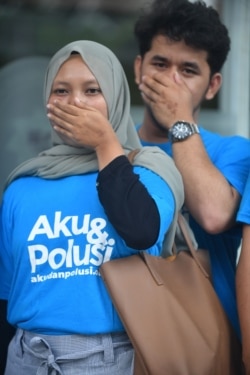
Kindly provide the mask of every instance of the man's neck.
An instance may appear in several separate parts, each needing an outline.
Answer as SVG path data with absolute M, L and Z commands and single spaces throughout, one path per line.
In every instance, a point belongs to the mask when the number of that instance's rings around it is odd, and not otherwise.
M 158 123 L 157 123 L 155 119 L 149 111 L 145 108 L 143 121 L 138 131 L 138 134 L 141 140 L 148 142 L 161 144 L 169 142 L 168 141 L 168 131 L 162 126 Z M 195 121 L 197 123 L 196 121 L 198 116 L 198 109 L 194 115 Z
M 146 111 L 144 114 L 144 118 L 142 124 L 139 129 L 138 132 L 140 139 L 141 139 L 146 142 L 159 143 L 164 143 L 168 142 L 167 132 L 168 131 L 156 124 L 149 114 Z

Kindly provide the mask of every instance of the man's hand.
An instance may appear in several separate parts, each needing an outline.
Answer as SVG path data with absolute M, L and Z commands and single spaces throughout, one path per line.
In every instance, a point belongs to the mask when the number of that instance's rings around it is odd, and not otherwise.
M 141 84 L 139 86 L 143 99 L 150 108 L 158 123 L 165 127 L 167 130 L 175 122 L 179 120 L 184 120 L 188 122 L 194 122 L 193 115 L 195 108 L 193 108 L 192 95 L 186 84 L 181 78 L 177 72 L 175 72 L 172 78 L 160 73 L 156 73 L 151 76 L 143 76 Z

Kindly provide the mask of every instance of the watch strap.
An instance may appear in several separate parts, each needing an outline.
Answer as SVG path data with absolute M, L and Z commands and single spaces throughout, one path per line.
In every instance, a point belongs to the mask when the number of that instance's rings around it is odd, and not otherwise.
M 187 121 L 180 121 L 182 120 L 175 122 L 169 129 L 168 134 L 168 138 L 170 142 L 174 143 L 183 141 L 187 139 L 191 136 L 195 134 L 199 134 L 200 132 L 197 124 L 193 123 L 185 122 Z M 182 132 L 180 129 L 182 126 L 184 130 L 185 129 L 186 130 Z M 179 132 L 175 129 L 179 127 Z

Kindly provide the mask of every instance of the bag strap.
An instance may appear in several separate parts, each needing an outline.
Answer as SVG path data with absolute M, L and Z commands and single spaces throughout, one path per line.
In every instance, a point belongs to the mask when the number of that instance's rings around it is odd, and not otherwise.
M 189 231 L 190 229 L 185 219 L 181 213 L 178 213 L 178 223 L 179 229 L 188 248 L 189 252 L 193 259 L 205 278 L 210 279 L 210 275 L 206 270 L 199 259 L 199 250 L 196 250 L 191 239 Z M 187 250 L 175 251 L 175 245 L 174 243 L 173 254 L 174 255 L 163 258 L 149 255 L 146 251 L 140 251 L 138 254 L 146 265 L 157 285 L 163 285 L 164 281 L 161 276 L 158 272 L 158 268 L 156 266 L 156 260 L 163 259 L 167 262 L 174 262 L 176 258 L 180 255 L 181 252 L 188 252 Z M 200 251 L 202 254 L 202 249 Z
M 206 278 L 210 278 L 210 276 L 201 263 L 197 255 L 197 251 L 194 247 L 188 231 L 187 226 L 188 225 L 186 221 L 181 213 L 179 213 L 178 216 L 178 224 L 186 243 L 191 254 L 196 263 L 203 273 Z
M 177 222 L 182 233 L 184 239 L 193 258 L 202 272 L 206 278 L 210 278 L 210 276 L 201 263 L 198 256 L 197 257 L 197 252 L 193 245 L 192 238 L 191 240 L 190 234 L 188 229 L 188 225 L 185 219 L 181 213 L 179 211 L 178 215 Z M 135 149 L 131 151 L 130 151 L 127 156 L 131 164 L 133 163 L 135 157 L 140 151 L 140 149 Z M 165 254 L 168 254 L 168 250 L 169 245 L 164 242 L 163 246 L 162 255 L 164 257 L 168 257 L 170 256 Z M 176 247 L 174 243 L 173 246 L 173 258 L 177 254 Z M 167 253 L 166 250 L 166 246 L 167 248 Z M 175 231 L 176 233 L 176 229 L 175 227 Z M 143 258 L 145 259 L 145 255 Z M 173 232 L 173 227 L 172 230 Z

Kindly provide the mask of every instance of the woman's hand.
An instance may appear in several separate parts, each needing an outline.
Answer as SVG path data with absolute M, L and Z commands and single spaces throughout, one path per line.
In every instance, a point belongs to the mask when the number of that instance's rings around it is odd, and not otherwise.
M 125 154 L 108 119 L 99 111 L 94 108 L 87 105 L 76 98 L 74 105 L 61 102 L 63 101 L 57 100 L 47 105 L 49 118 L 53 128 L 64 142 L 69 145 L 75 147 L 86 147 L 94 150 L 97 154 L 100 171 L 116 157 Z
M 59 100 L 57 100 L 47 105 L 48 110 L 48 116 L 54 129 L 65 142 L 70 145 L 76 147 L 88 147 L 93 149 L 97 148 L 99 144 L 103 142 L 103 138 L 108 138 L 113 134 L 113 130 L 107 119 L 97 110 L 92 107 L 90 107 L 76 99 L 75 101 L 75 105 L 65 103 Z

